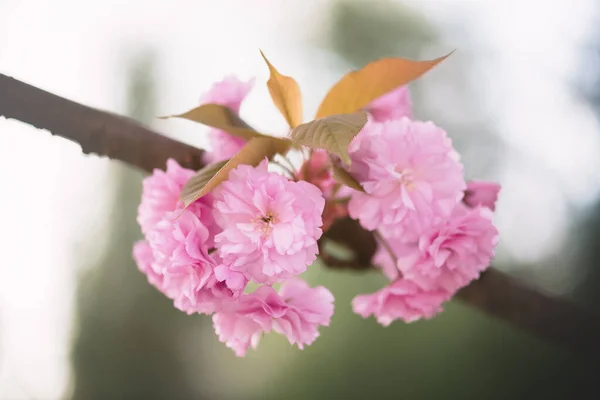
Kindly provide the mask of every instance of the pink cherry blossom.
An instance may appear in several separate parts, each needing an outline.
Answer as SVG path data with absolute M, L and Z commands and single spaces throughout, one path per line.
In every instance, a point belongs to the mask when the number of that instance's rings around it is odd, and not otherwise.
M 203 222 L 203 215 L 188 209 L 174 211 L 161 220 L 148 235 L 150 245 L 154 251 L 155 260 L 163 266 L 162 273 L 164 277 L 162 290 L 169 298 L 173 299 L 177 308 L 190 314 L 196 312 L 209 314 L 217 310 L 220 303 L 239 296 L 243 290 L 243 286 L 238 282 L 234 288 L 227 287 L 227 282 L 219 282 L 213 271 L 222 263 L 217 255 L 208 254 L 214 242 L 210 229 Z
M 398 266 L 405 278 L 411 280 L 424 289 L 441 288 L 449 292 L 454 292 L 479 277 L 480 273 L 488 267 L 494 255 L 494 249 L 498 241 L 498 232 L 492 221 L 493 214 L 488 208 L 480 207 L 470 209 L 460 203 L 454 211 L 451 217 L 425 231 L 411 251 L 406 251 L 410 246 L 405 246 L 402 251 L 398 252 Z
M 313 288 L 310 288 L 306 282 L 300 279 L 292 278 L 283 283 L 279 292 L 280 296 L 283 298 L 287 305 L 286 313 L 282 317 L 278 318 L 273 321 L 273 327 L 274 331 L 286 335 L 291 345 L 295 344 L 302 350 L 304 345 L 309 345 L 313 343 L 319 335 L 318 326 L 329 326 L 330 321 L 334 311 L 334 298 L 330 291 L 321 286 Z
M 427 319 L 442 311 L 441 304 L 450 298 L 449 294 L 441 290 L 437 290 L 425 291 L 413 283 L 405 279 L 401 279 L 392 283 L 388 286 L 370 295 L 359 295 L 353 299 L 352 304 L 354 312 L 366 318 L 373 314 L 379 323 L 384 326 L 389 326 L 395 319 L 401 319 L 408 323 L 424 318 Z
M 181 167 L 174 159 L 168 159 L 167 164 L 166 171 L 155 169 L 152 175 L 143 180 L 143 186 L 142 197 L 138 212 L 137 221 L 140 225 L 143 233 L 146 234 L 169 212 L 173 212 L 179 203 L 179 198 L 183 185 L 194 175 L 194 171 Z
M 243 138 L 234 136 L 224 131 L 216 129 L 211 129 L 210 134 L 211 151 L 204 153 L 204 158 L 205 162 L 210 163 L 218 162 L 230 159 L 239 152 L 246 142 Z
M 213 317 L 214 326 L 219 339 L 235 352 L 239 356 L 244 356 L 249 347 L 256 348 L 263 333 L 274 331 L 285 335 L 291 344 L 296 344 L 301 349 L 306 345 L 310 345 L 319 335 L 318 326 L 328 326 L 333 312 L 333 295 L 323 287 L 310 288 L 303 280 L 293 278 L 285 282 L 282 286 L 279 295 L 271 286 L 261 286 L 254 293 L 245 295 L 239 299 L 232 309 L 216 313 Z
M 245 82 L 240 80 L 234 76 L 227 76 L 222 81 L 215 83 L 209 91 L 202 96 L 201 100 L 201 104 L 206 104 L 210 103 L 222 105 L 228 107 L 235 113 L 239 113 L 241 104 L 246 97 L 253 86 L 255 80 L 250 80 Z M 205 161 L 211 163 L 225 160 L 234 156 L 245 144 L 245 140 L 218 129 L 211 129 L 210 133 L 211 151 L 205 154 Z
M 398 119 L 402 117 L 412 117 L 412 102 L 410 96 L 409 90 L 407 86 L 402 86 L 385 94 L 374 100 L 367 106 L 367 110 L 376 122 L 381 122 Z
M 501 188 L 500 184 L 494 182 L 480 181 L 468 181 L 466 189 L 464 199 L 463 198 L 464 203 L 471 207 L 479 206 L 490 208 L 493 212 L 495 209 L 495 205 Z
M 462 197 L 465 186 L 462 165 L 445 131 L 430 122 L 412 121 L 405 117 L 398 120 L 381 123 L 369 121 L 349 148 L 352 161 L 350 172 L 363 186 L 366 193 L 354 192 L 349 204 L 349 215 L 358 220 L 365 229 L 371 230 L 378 229 L 390 236 L 397 237 L 413 238 L 433 219 L 447 216 Z
M 238 113 L 243 101 L 253 87 L 254 83 L 253 79 L 245 82 L 232 75 L 224 77 L 221 81 L 214 83 L 210 90 L 203 95 L 200 100 L 200 104 L 217 104 L 225 106 Z
M 337 182 L 333 179 L 331 167 L 329 159 L 329 153 L 325 150 L 317 149 L 312 151 L 311 157 L 302 165 L 298 173 L 298 178 L 311 183 L 318 187 L 323 193 L 325 197 L 329 197 Z
M 347 197 L 352 193 L 352 189 L 338 183 L 333 177 L 332 168 L 327 151 L 318 149 L 319 150 L 313 150 L 310 159 L 305 162 L 301 167 L 298 173 L 298 178 L 313 184 L 321 190 L 326 201 L 322 217 L 323 221 L 323 231 L 326 231 L 336 219 L 342 218 L 348 215 L 347 203 L 338 201 L 343 197 Z
M 225 284 L 225 286 L 236 293 L 238 293 L 244 290 L 248 281 L 245 277 L 243 273 L 231 270 L 227 265 L 222 264 L 214 268 L 214 274 L 217 281 Z
M 215 219 L 222 230 L 215 238 L 216 246 L 223 261 L 233 271 L 243 272 L 247 278 L 260 283 L 272 283 L 304 272 L 307 266 L 314 262 L 318 253 L 317 242 L 322 233 L 321 229 L 324 200 L 320 191 L 316 186 L 304 181 L 294 182 L 276 173 L 267 171 L 267 160 L 255 168 L 247 165 L 242 165 L 231 171 L 227 181 L 223 182 L 214 192 Z
M 233 312 L 228 313 L 222 312 L 218 312 L 213 315 L 213 324 L 216 334 L 221 342 L 225 343 L 227 347 L 233 350 L 238 357 L 243 357 L 246 353 L 249 347 L 256 349 L 264 332 L 262 326 L 251 317 Z
M 162 267 L 156 262 L 152 249 L 147 241 L 143 240 L 135 243 L 133 250 L 133 256 L 139 270 L 147 276 L 148 282 L 161 291 L 163 291 L 164 283 L 164 277 L 162 273 Z

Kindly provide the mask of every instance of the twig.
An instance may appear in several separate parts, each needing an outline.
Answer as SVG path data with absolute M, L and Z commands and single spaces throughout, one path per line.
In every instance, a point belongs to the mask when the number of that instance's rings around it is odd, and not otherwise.
M 283 170 L 289 174 L 289 178 L 292 179 L 296 179 L 296 174 L 286 165 L 276 160 L 271 160 L 270 162 L 278 166 L 283 169 Z
M 202 151 L 159 134 L 127 118 L 98 110 L 73 102 L 0 74 L 0 115 L 19 120 L 81 144 L 83 151 L 89 154 L 94 153 L 122 161 L 150 172 L 155 168 L 164 168 L 167 158 L 173 158 L 187 168 L 198 169 L 202 167 Z M 459 293 L 459 298 L 489 315 L 497 317 L 532 334 L 583 354 L 600 359 L 600 317 L 584 310 L 567 300 L 546 294 L 490 267 L 481 277 Z M 325 253 L 324 261 L 333 268 L 361 270 L 371 270 L 371 260 L 376 248 L 376 242 L 371 232 L 364 231 L 356 221 L 346 218 L 335 222 L 323 236 L 323 240 L 331 240 L 346 247 L 354 253 L 353 262 L 340 260 Z
M 292 162 L 286 155 L 282 154 L 281 155 L 281 159 L 285 161 L 290 169 L 291 169 L 293 175 L 295 176 L 295 173 L 296 167 L 294 166 Z
M 392 260 L 395 266 L 398 266 L 398 259 L 394 251 L 391 246 L 388 242 L 381 234 L 377 229 L 375 232 L 374 230 L 374 235 L 379 243 L 383 246 L 388 253 Z M 399 271 L 400 276 L 402 276 L 400 272 Z

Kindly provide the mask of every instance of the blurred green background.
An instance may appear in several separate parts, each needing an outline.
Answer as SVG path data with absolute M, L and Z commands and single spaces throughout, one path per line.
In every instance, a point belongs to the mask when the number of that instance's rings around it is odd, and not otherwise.
M 175 1 L 170 6 L 153 1 L 127 6 L 114 2 L 117 11 L 63 1 L 56 6 L 79 23 L 48 23 L 16 46 L 8 35 L 22 35 L 14 22 L 1 30 L 0 59 L 15 76 L 74 99 L 131 116 L 190 143 L 205 145 L 204 129 L 185 123 L 157 123 L 155 116 L 192 107 L 211 82 L 233 71 L 245 77 L 257 75 L 256 88 L 241 112 L 253 124 L 281 131 L 283 122 L 271 106 L 264 86 L 266 75 L 256 50 L 261 46 L 281 72 L 298 77 L 310 116 L 326 89 L 345 72 L 387 55 L 427 59 L 458 49 L 451 59 L 411 87 L 415 116 L 445 127 L 462 155 L 468 177 L 500 181 L 504 187 L 497 217 L 502 239 L 496 266 L 530 282 L 598 309 L 600 220 L 598 160 L 600 97 L 600 35 L 594 23 L 600 8 L 591 1 L 546 3 L 528 2 L 426 1 L 422 3 L 390 1 L 257 1 L 252 6 L 240 0 L 220 3 Z M 148 284 L 131 259 L 131 244 L 142 236 L 135 221 L 143 174 L 119 163 L 82 156 L 73 145 L 60 143 L 14 122 L 0 121 L 9 133 L 1 137 L 6 172 L 11 154 L 33 149 L 41 155 L 32 166 L 60 165 L 44 179 L 61 182 L 47 188 L 56 197 L 39 211 L 63 216 L 61 220 L 41 220 L 33 214 L 20 213 L 20 224 L 39 226 L 45 237 L 60 240 L 68 257 L 44 256 L 34 262 L 8 245 L 6 251 L 14 256 L 3 274 L 12 283 L 1 285 L 0 399 L 327 399 L 598 398 L 595 366 L 454 301 L 436 319 L 407 325 L 398 322 L 386 328 L 352 314 L 350 302 L 355 294 L 373 292 L 384 282 L 376 273 L 333 272 L 315 264 L 305 276 L 312 283 L 325 285 L 336 295 L 336 311 L 331 325 L 313 345 L 300 352 L 277 334 L 264 337 L 257 351 L 240 360 L 215 338 L 209 317 L 185 316 Z M 61 264 L 62 278 L 49 278 L 31 308 L 11 294 L 30 277 L 11 271 L 45 269 Z M 10 2 L 0 5 L 7 22 L 49 12 L 39 1 Z M 72 65 L 59 54 L 45 64 L 39 62 L 47 56 L 36 41 L 68 49 Z M 18 179 L 4 171 L 10 190 L 18 190 L 31 176 L 25 171 Z M 78 30 L 97 33 L 96 42 L 68 43 Z M 70 231 L 44 227 L 76 221 Z M 57 43 L 43 34 L 64 31 Z M 61 84 L 69 80 L 83 82 L 85 94 L 75 85 Z M 89 85 L 95 76 L 112 77 Z M 48 72 L 61 70 L 62 82 Z M 15 247 L 25 238 L 16 234 Z M 20 207 L 6 200 L 5 207 Z

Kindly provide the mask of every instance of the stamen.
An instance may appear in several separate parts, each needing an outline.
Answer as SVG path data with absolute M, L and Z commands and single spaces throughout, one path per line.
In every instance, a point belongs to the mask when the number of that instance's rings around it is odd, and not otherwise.
M 251 223 L 252 222 L 258 225 L 257 227 L 258 231 L 265 235 L 269 235 L 272 229 L 272 224 L 276 223 L 277 221 L 276 217 L 270 211 L 265 215 L 260 215 L 255 217 L 251 219 Z

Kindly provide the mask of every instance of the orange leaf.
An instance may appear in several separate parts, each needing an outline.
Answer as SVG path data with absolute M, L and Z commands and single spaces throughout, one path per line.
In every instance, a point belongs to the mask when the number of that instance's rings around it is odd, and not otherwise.
M 267 64 L 270 71 L 270 77 L 267 83 L 268 89 L 274 104 L 279 110 L 284 117 L 290 127 L 294 128 L 302 122 L 302 114 L 303 114 L 301 93 L 297 82 L 291 77 L 280 74 L 277 70 L 268 60 L 262 51 L 260 51 L 262 56 Z
M 418 78 L 448 57 L 451 53 L 447 55 L 430 61 L 416 61 L 400 58 L 386 58 L 368 64 L 362 69 L 348 73 L 330 89 L 318 109 L 316 119 L 335 114 L 352 113 L 363 108 L 377 98 L 389 92 Z
M 186 207 L 198 199 L 209 193 L 221 183 L 227 179 L 230 171 L 243 163 L 254 166 L 258 165 L 265 157 L 270 158 L 278 153 L 285 153 L 290 147 L 291 142 L 289 140 L 269 137 L 256 137 L 249 140 L 239 152 L 229 160 L 223 162 L 210 164 L 195 174 L 183 187 L 180 197 Z
M 360 131 L 367 122 L 367 116 L 366 112 L 360 111 L 352 114 L 336 115 L 332 115 L 303 124 L 297 127 L 291 131 L 290 136 L 296 143 L 310 147 L 310 148 L 323 149 L 338 156 L 349 166 L 351 162 L 348 152 L 348 148 L 352 140 Z
M 238 115 L 228 108 L 224 106 L 216 104 L 204 104 L 182 114 L 169 116 L 160 118 L 164 119 L 169 118 L 183 118 L 225 131 L 235 136 L 248 140 L 254 137 L 264 136 L 253 129 L 240 119 Z

